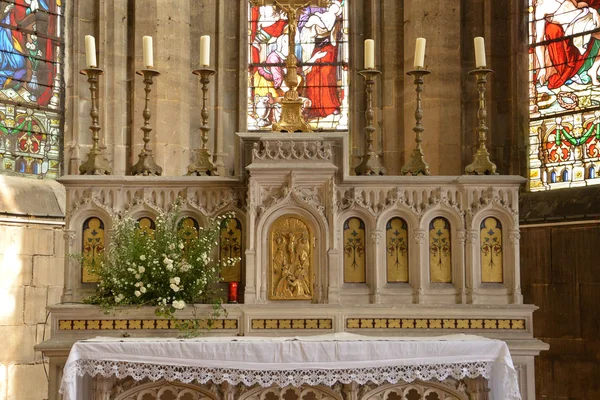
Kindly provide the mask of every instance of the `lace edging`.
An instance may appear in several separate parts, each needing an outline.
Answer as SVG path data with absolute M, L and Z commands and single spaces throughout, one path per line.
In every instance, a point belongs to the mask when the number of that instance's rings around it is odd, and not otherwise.
M 148 378 L 153 381 L 164 379 L 168 381 L 179 381 L 183 383 L 197 382 L 203 384 L 211 381 L 217 384 L 225 382 L 236 385 L 240 383 L 249 386 L 256 384 L 265 387 L 276 385 L 281 386 L 321 385 L 332 386 L 338 382 L 346 384 L 353 382 L 361 384 L 372 382 L 376 384 L 406 382 L 411 382 L 417 379 L 426 381 L 435 380 L 442 381 L 450 377 L 457 379 L 484 377 L 489 380 L 493 362 L 465 362 L 440 364 L 391 366 L 364 368 L 334 369 L 268 370 L 270 371 L 226 368 L 147 364 L 131 362 L 81 359 L 66 366 L 65 375 L 61 384 L 60 393 L 67 394 L 68 388 L 77 378 L 85 375 L 123 378 L 130 377 L 137 381 Z

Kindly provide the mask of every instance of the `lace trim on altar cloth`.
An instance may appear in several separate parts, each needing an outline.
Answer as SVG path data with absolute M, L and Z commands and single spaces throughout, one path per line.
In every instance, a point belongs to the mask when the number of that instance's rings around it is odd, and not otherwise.
M 376 384 L 406 382 L 411 382 L 417 379 L 426 381 L 433 380 L 442 381 L 450 377 L 457 379 L 482 377 L 489 379 L 491 375 L 492 362 L 467 362 L 424 365 L 412 365 L 341 369 L 267 370 L 250 370 L 210 367 L 197 367 L 170 365 L 162 365 L 117 361 L 95 360 L 78 360 L 67 365 L 59 393 L 67 394 L 68 388 L 74 380 L 85 375 L 123 378 L 130 377 L 137 381 L 148 379 L 155 381 L 161 379 L 186 383 L 196 382 L 202 384 L 212 381 L 217 384 L 225 382 L 236 385 L 240 383 L 249 386 L 256 384 L 265 387 L 276 385 L 282 387 L 308 385 L 314 386 L 319 385 L 333 386 L 337 382 L 347 384 L 353 382 L 360 384 L 371 382 Z M 507 388 L 505 393 L 516 394 L 516 398 L 520 398 L 518 388 Z

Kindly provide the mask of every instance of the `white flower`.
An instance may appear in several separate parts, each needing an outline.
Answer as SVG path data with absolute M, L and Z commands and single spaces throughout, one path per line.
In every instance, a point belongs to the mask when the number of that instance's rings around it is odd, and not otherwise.
M 172 264 L 168 264 L 165 268 L 169 271 L 173 270 L 173 266 Z
M 209 258 L 207 254 L 205 253 L 203 253 L 201 257 L 202 257 L 202 261 L 205 265 L 206 264 L 209 262 Z
M 142 278 L 141 277 L 141 275 L 139 274 L 135 274 L 135 278 L 138 279 Z
M 184 272 L 188 272 L 191 268 L 190 264 L 186 263 L 183 263 L 180 268 Z
M 140 255 L 140 259 L 141 261 L 145 261 L 146 260 L 146 256 L 144 255 Z
M 174 300 L 172 304 L 175 309 L 179 309 L 180 310 L 184 308 L 186 304 L 185 303 L 183 300 Z
M 117 298 L 119 298 L 119 301 L 122 301 L 125 297 L 122 293 L 118 295 Z
M 146 293 L 147 290 L 145 286 L 144 288 L 143 285 L 140 289 L 141 293 Z
M 179 242 L 179 249 L 184 249 L 184 245 L 182 241 L 180 244 Z
M 142 284 L 140 282 L 136 282 L 135 285 L 135 287 L 138 287 Z
M 170 283 L 170 287 L 174 292 L 178 292 L 180 289 L 176 284 L 172 283 L 171 285 Z
M 175 249 L 175 245 L 176 244 L 172 243 L 168 246 L 169 250 L 173 250 Z
M 170 279 L 170 283 L 173 284 L 179 285 L 180 281 L 180 278 L 179 277 L 175 277 Z
M 165 257 L 163 261 L 163 263 L 167 265 L 171 265 L 173 264 L 173 260 L 172 260 L 167 257 Z
M 141 292 L 136 290 L 134 293 L 136 297 L 140 297 L 141 296 Z
M 144 273 L 145 271 L 145 267 L 141 266 L 138 268 L 139 273 Z

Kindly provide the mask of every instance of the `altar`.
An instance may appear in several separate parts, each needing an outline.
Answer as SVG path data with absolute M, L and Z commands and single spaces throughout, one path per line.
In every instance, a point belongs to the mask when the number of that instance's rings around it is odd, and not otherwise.
M 238 388 L 235 398 L 245 399 L 250 388 L 268 393 L 273 387 L 278 389 L 293 388 L 329 390 L 331 399 L 340 399 L 340 385 L 354 385 L 362 390 L 359 399 L 373 399 L 376 391 L 398 389 L 405 393 L 414 392 L 412 397 L 405 394 L 399 398 L 520 400 L 517 377 L 507 346 L 504 342 L 471 335 L 451 335 L 425 338 L 421 337 L 399 337 L 379 338 L 343 333 L 289 338 L 247 337 L 209 337 L 197 339 L 126 339 L 100 337 L 75 343 L 65 365 L 61 388 L 64 400 L 86 399 L 93 392 L 96 399 L 140 399 L 145 391 L 157 381 L 191 384 L 188 392 L 191 396 L 193 386 L 200 393 L 202 388 L 210 392 L 210 385 L 230 385 Z M 134 383 L 130 389 L 116 390 L 117 382 L 129 379 Z M 418 382 L 432 383 L 431 387 L 424 392 Z M 373 390 L 363 390 L 371 386 Z

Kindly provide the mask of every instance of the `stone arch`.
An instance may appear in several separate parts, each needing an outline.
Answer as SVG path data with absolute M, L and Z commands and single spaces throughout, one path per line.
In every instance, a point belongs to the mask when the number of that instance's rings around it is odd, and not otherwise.
M 436 382 L 428 382 L 417 380 L 410 383 L 386 384 L 380 386 L 370 391 L 358 400 L 406 400 L 411 399 L 428 400 L 436 395 L 438 400 L 467 400 L 468 398 L 466 394 L 449 386 Z
M 340 394 L 328 387 L 319 385 L 320 386 L 313 386 L 303 385 L 299 387 L 288 386 L 283 388 L 274 386 L 266 388 L 260 387 L 251 390 L 241 395 L 237 400 L 266 400 L 268 394 L 272 394 L 279 400 L 290 400 L 290 398 L 301 400 L 309 394 L 314 395 L 309 397 L 312 400 L 343 400 Z
M 171 382 L 161 379 L 161 380 L 136 386 L 116 396 L 113 400 L 203 400 L 218 400 L 214 393 L 195 385 L 180 383 L 182 382 Z

